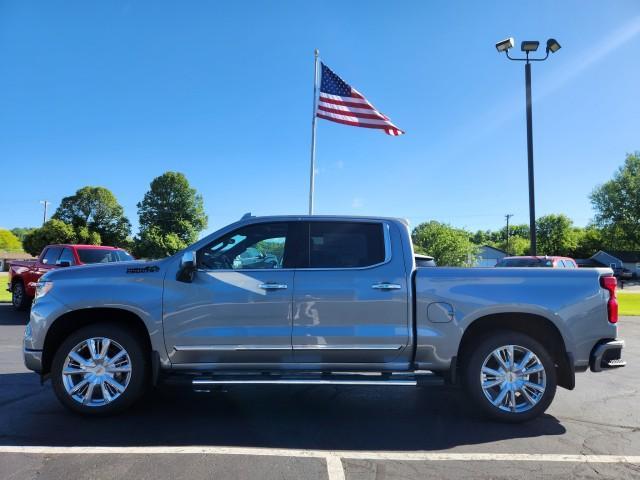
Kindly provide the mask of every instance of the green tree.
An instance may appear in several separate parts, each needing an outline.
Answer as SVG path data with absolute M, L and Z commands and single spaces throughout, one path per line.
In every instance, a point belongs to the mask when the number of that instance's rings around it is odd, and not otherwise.
M 11 234 L 12 233 L 22 242 L 23 238 L 24 239 L 25 235 L 34 230 L 36 228 L 28 227 L 17 227 L 12 229 L 11 230 Z
M 595 188 L 590 197 L 591 202 L 596 213 L 595 218 L 595 225 L 602 229 L 603 240 L 609 248 L 620 249 L 640 249 L 640 152 L 627 155 L 624 165 L 620 167 L 611 180 Z
M 435 221 L 429 221 L 421 224 L 415 227 L 412 233 L 412 240 L 417 251 L 433 256 L 438 265 L 443 266 L 460 266 L 468 264 L 477 251 L 477 246 L 472 243 L 469 232 Z
M 131 230 L 131 224 L 124 214 L 124 210 L 111 191 L 103 187 L 95 187 L 87 186 L 78 190 L 74 195 L 64 198 L 52 218 L 71 225 L 79 232 L 84 228 L 97 233 L 102 242 L 108 245 L 119 246 L 126 244 Z
M 26 235 L 23 242 L 24 251 L 34 256 L 38 256 L 44 247 L 50 244 L 65 243 L 77 243 L 77 234 L 72 226 L 56 219 L 51 219 L 40 228 L 35 229 Z
M 516 235 L 510 236 L 508 250 L 507 248 L 506 241 L 498 247 L 505 251 L 507 251 L 509 255 L 521 256 L 522 255 L 527 255 L 530 249 L 530 242 L 529 238 L 524 238 L 520 236 Z
M 577 237 L 575 233 L 572 220 L 565 215 L 561 214 L 550 214 L 537 219 L 536 224 L 538 249 L 538 253 L 542 255 L 554 255 L 567 256 L 577 247 Z
M 471 236 L 471 241 L 478 246 L 487 245 L 500 249 L 507 252 L 511 255 L 525 255 L 529 249 L 529 226 L 524 224 L 520 225 L 510 225 L 509 232 L 509 244 L 507 249 L 507 232 L 506 225 L 499 230 L 495 231 L 491 230 L 479 230 Z
M 18 237 L 8 230 L 0 229 L 0 250 L 5 251 L 22 251 L 22 245 Z
M 100 235 L 98 232 L 89 230 L 89 228 L 85 226 L 75 229 L 76 236 L 78 244 L 93 245 L 102 245 L 102 240 Z M 123 244 L 119 244 L 118 246 L 123 246 Z
M 136 245 L 135 251 L 138 256 L 149 258 L 159 258 L 172 254 L 194 242 L 202 230 L 206 228 L 208 219 L 204 211 L 203 198 L 190 185 L 184 174 L 170 171 L 154 179 L 150 185 L 150 189 L 138 205 L 140 232 Z
M 602 231 L 593 225 L 590 225 L 585 228 L 574 228 L 574 234 L 576 237 L 576 247 L 568 255 L 574 258 L 586 258 L 590 257 L 598 251 L 603 249 Z

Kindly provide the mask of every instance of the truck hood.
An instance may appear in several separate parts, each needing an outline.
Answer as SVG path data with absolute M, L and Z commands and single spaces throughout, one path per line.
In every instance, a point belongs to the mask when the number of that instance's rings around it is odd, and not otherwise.
M 41 277 L 40 281 L 63 281 L 69 279 L 74 279 L 103 277 L 107 278 L 122 277 L 132 277 L 161 272 L 162 268 L 166 262 L 166 259 L 156 261 L 131 261 L 84 265 L 59 268 L 50 271 Z

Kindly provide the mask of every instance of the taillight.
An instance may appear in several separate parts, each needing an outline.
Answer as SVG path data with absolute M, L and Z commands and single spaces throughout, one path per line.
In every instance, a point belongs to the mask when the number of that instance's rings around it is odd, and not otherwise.
M 608 319 L 610 323 L 617 323 L 618 319 L 618 304 L 616 296 L 616 292 L 617 280 L 614 276 L 606 276 L 600 278 L 600 283 L 602 288 L 606 289 L 609 293 L 609 298 L 607 302 Z

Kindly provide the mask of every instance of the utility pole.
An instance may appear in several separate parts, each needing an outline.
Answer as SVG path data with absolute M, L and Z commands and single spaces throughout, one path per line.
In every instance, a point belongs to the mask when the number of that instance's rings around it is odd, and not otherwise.
M 509 226 L 510 218 L 514 216 L 513 214 L 507 214 L 505 215 L 506 223 L 506 251 L 508 255 L 510 255 L 509 246 L 509 241 L 510 233 Z
M 51 204 L 49 201 L 45 200 L 41 200 L 40 203 L 44 205 L 43 221 L 43 225 L 46 223 L 48 206 Z

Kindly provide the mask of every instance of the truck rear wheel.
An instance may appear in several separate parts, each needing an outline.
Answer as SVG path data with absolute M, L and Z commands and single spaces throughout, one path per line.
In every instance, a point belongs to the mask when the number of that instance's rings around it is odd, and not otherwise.
M 518 332 L 498 331 L 482 338 L 472 352 L 465 367 L 465 379 L 466 387 L 474 402 L 486 415 L 497 420 L 514 423 L 523 422 L 541 415 L 549 406 L 554 398 L 557 384 L 555 365 L 552 358 L 542 344 L 527 335 Z
M 143 348 L 134 333 L 119 325 L 108 323 L 98 323 L 83 328 L 72 333 L 59 347 L 52 362 L 51 375 L 54 392 L 63 405 L 75 412 L 93 416 L 109 415 L 123 411 L 141 397 L 148 383 L 149 362 Z
M 30 302 L 30 298 L 27 296 L 24 285 L 22 281 L 18 280 L 13 283 L 11 288 L 12 294 L 12 303 L 14 307 L 18 310 L 25 310 L 29 306 Z

